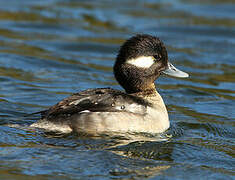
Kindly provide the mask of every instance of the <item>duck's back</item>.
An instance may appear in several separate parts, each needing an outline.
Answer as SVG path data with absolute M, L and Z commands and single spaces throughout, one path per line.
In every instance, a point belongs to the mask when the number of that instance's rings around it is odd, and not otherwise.
M 40 127 L 46 129 L 64 131 L 71 131 L 92 133 L 93 134 L 97 132 L 116 131 L 116 132 L 131 131 L 140 130 L 141 126 L 143 126 L 143 120 L 148 110 L 152 105 L 151 103 L 140 97 L 128 94 L 121 91 L 108 88 L 100 88 L 96 89 L 89 89 L 75 94 L 61 101 L 47 110 L 42 113 L 42 119 L 33 125 L 35 127 Z

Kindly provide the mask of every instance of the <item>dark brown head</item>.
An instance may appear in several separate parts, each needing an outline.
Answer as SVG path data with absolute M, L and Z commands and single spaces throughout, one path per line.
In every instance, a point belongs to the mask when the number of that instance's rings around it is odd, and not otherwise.
M 163 43 L 159 38 L 149 35 L 143 34 L 139 34 L 127 40 L 121 47 L 114 66 L 114 73 L 115 77 L 121 86 L 125 89 L 127 93 L 131 93 L 142 92 L 151 90 L 155 89 L 154 82 L 159 76 L 162 72 L 166 71 L 166 74 L 171 75 L 174 73 L 173 76 L 182 77 L 186 77 L 186 74 L 182 74 L 182 71 L 179 72 L 175 67 L 168 62 L 168 58 L 167 51 Z

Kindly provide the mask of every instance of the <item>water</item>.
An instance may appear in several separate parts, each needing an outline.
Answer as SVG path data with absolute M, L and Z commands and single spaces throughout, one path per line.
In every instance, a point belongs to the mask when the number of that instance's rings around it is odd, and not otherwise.
M 140 179 L 234 179 L 234 161 L 235 89 L 235 17 L 235 0 L 216 0 L 196 1 L 190 0 L 144 1 L 104 1 L 26 0 L 0 0 L 0 179 Z M 136 33 L 146 33 L 159 36 L 167 46 L 169 57 L 175 66 L 191 74 L 189 79 L 177 79 L 162 77 L 157 80 L 156 84 L 167 105 L 171 122 L 171 128 L 166 132 L 165 137 L 147 137 L 133 141 L 119 137 L 105 137 L 95 139 L 70 135 L 51 134 L 38 130 L 28 129 L 28 125 L 40 118 L 36 115 L 26 117 L 25 115 L 45 109 L 71 94 L 75 92 L 89 88 L 102 87 L 109 87 L 120 89 L 112 74 L 112 67 L 119 47 L 122 42 Z M 19 127 L 10 127 L 5 124 L 17 124 Z

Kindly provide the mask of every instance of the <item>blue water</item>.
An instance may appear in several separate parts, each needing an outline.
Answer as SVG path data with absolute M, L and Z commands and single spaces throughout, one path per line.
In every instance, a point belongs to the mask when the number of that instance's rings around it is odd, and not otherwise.
M 36 0 L 12 0 L 8 1 L 0 0 L 0 179 L 132 179 L 234 179 L 235 162 L 234 158 L 235 96 L 235 0 L 215 0 L 197 1 L 191 0 L 141 1 L 127 0 L 113 2 L 104 0 L 94 1 Z M 168 50 L 169 58 L 174 65 L 190 74 L 190 79 L 177 79 L 162 77 L 156 81 L 156 85 L 167 106 L 171 122 L 171 127 L 163 137 L 148 137 L 131 141 L 118 137 L 104 137 L 95 139 L 71 134 L 64 135 L 45 132 L 41 130 L 28 128 L 29 125 L 39 119 L 38 115 L 25 116 L 31 113 L 43 110 L 47 108 L 73 93 L 89 88 L 106 87 L 121 89 L 113 77 L 112 67 L 120 45 L 128 38 L 138 33 L 145 33 L 158 36 L 162 39 Z

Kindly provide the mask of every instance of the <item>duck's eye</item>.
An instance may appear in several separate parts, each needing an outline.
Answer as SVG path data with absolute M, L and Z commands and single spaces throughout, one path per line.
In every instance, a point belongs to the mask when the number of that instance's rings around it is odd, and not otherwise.
M 154 60 L 155 62 L 160 61 L 161 57 L 160 53 L 159 55 L 154 55 Z

